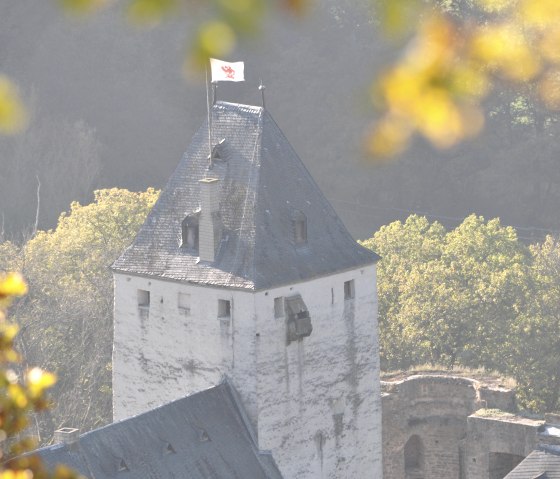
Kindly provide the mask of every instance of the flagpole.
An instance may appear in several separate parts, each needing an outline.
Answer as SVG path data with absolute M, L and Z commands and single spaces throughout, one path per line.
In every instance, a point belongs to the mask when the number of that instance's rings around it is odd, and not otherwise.
M 212 139 L 211 141 L 212 134 L 211 130 L 212 128 L 211 119 L 210 104 L 209 93 L 208 70 L 207 64 L 205 70 L 206 76 L 206 102 L 207 106 L 208 126 L 208 135 L 209 157 L 209 168 L 213 167 L 212 166 Z

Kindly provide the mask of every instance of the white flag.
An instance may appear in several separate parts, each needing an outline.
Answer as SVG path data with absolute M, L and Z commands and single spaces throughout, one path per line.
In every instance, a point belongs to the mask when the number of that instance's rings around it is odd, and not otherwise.
M 236 82 L 240 81 L 244 81 L 244 62 L 235 62 L 231 63 L 211 58 L 210 58 L 212 82 L 223 81 L 232 81 Z

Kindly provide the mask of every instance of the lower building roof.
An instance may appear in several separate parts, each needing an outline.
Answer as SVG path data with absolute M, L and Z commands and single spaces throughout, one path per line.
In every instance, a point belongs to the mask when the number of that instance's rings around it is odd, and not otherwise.
M 78 443 L 72 446 L 60 444 L 41 449 L 38 452 L 49 466 L 66 464 L 90 479 L 130 478 L 141 479 L 281 479 L 281 475 L 271 455 L 258 450 L 251 434 L 250 425 L 232 387 L 227 381 L 219 385 L 141 414 L 87 433 L 80 436 Z
M 503 479 L 560 479 L 560 448 L 557 446 L 542 446 L 530 454 L 513 470 Z

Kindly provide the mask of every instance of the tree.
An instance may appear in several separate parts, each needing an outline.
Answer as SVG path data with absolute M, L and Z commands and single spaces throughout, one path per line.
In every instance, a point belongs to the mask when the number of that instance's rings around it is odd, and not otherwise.
M 48 403 L 45 393 L 56 381 L 55 376 L 38 368 L 27 369 L 22 382 L 14 368 L 21 358 L 14 348 L 14 340 L 17 333 L 17 327 L 7 321 L 5 313 L 13 298 L 26 294 L 27 288 L 20 275 L 11 273 L 0 276 L 0 434 L 4 452 L 0 466 L 0 479 L 24 479 L 28 478 L 45 479 L 81 479 L 78 475 L 65 466 L 58 466 L 53 473 L 47 469 L 37 454 L 21 455 L 37 446 L 32 439 L 20 437 L 30 425 L 30 415 L 46 410 Z
M 412 215 L 404 224 L 396 222 L 384 227 L 363 245 L 377 251 L 383 258 L 379 266 L 378 279 L 382 361 L 385 368 L 404 368 L 421 363 L 442 364 L 451 368 L 455 365 L 505 369 L 501 360 L 502 348 L 511 323 L 523 308 L 526 288 L 526 268 L 528 251 L 518 240 L 513 228 L 501 226 L 498 220 L 485 221 L 482 217 L 472 215 L 454 230 L 447 233 L 438 222 L 430 223 L 424 218 Z
M 42 422 L 42 430 L 38 432 L 45 438 L 50 438 L 53 430 L 65 425 L 88 430 L 111 421 L 111 373 L 113 288 L 109 266 L 133 238 L 158 196 L 158 192 L 152 189 L 139 193 L 116 189 L 94 191 L 94 200 L 91 204 L 83 206 L 76 202 L 72 203 L 69 213 L 62 214 L 55 230 L 39 232 L 22 246 L 14 261 L 14 245 L 9 243 L 0 244 L 0 254 L 4 251 L 12 261 L 0 256 L 0 264 L 23 272 L 28 279 L 31 293 L 13 307 L 13 319 L 20 327 L 19 342 L 28 361 L 55 372 L 60 379 L 53 390 L 57 405 Z
M 380 351 L 382 369 L 407 368 L 412 365 L 426 361 L 421 345 L 416 342 L 412 331 L 413 325 L 403 322 L 400 318 L 402 303 L 411 275 L 418 274 L 417 270 L 441 257 L 441 248 L 446 233 L 442 225 L 436 222 L 430 224 L 426 218 L 412 215 L 403 223 L 397 221 L 383 227 L 371 238 L 362 242 L 362 245 L 377 252 L 383 259 L 379 262 L 377 272 L 379 311 Z
M 518 399 L 523 406 L 536 411 L 556 411 L 560 406 L 560 358 L 558 354 L 560 350 L 560 242 L 550 236 L 541 244 L 530 246 L 533 259 L 530 271 L 532 283 L 527 307 L 512 325 L 510 341 L 511 349 L 506 357 L 511 374 L 515 377 L 518 383 Z
M 454 230 L 447 234 L 441 262 L 444 270 L 442 276 L 434 278 L 437 283 L 445 284 L 451 295 L 451 305 L 442 304 L 442 313 L 455 315 L 448 341 L 443 337 L 442 345 L 448 345 L 451 349 L 450 357 L 469 367 L 480 367 L 504 371 L 503 356 L 507 349 L 507 338 L 512 324 L 525 308 L 527 285 L 527 266 L 529 262 L 529 252 L 526 246 L 519 242 L 514 228 L 501 225 L 497 218 L 487 222 L 481 217 L 472 215 L 467 218 Z

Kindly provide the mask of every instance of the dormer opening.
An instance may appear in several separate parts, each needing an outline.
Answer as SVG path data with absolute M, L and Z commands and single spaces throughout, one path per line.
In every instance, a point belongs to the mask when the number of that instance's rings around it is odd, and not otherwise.
M 124 459 L 121 459 L 119 464 L 118 471 L 121 472 L 125 472 L 130 470 Z
M 210 154 L 209 158 L 211 161 L 216 160 L 225 160 L 224 150 L 225 142 L 225 137 L 218 142 L 218 143 L 213 146 L 211 156 Z
M 181 247 L 182 247 L 197 253 L 199 248 L 199 222 L 198 213 L 192 213 L 187 216 L 182 222 L 182 242 Z
M 304 213 L 296 209 L 292 217 L 292 221 L 294 237 L 294 243 L 297 245 L 305 244 L 307 241 L 307 219 Z

